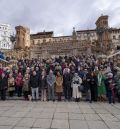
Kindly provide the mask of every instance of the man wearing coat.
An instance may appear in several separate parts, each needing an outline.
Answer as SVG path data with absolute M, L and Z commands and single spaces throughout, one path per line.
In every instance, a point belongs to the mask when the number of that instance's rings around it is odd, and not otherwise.
M 53 100 L 55 100 L 54 89 L 55 82 L 56 80 L 55 75 L 54 75 L 52 70 L 51 69 L 48 76 L 47 74 L 47 78 L 48 90 L 48 101 L 51 100 L 55 101 Z
M 0 88 L 1 96 L 1 100 L 6 100 L 6 92 L 8 85 L 8 81 L 6 77 L 5 78 L 5 73 L 2 73 L 1 77 L 0 78 Z
M 30 78 L 30 84 L 32 92 L 32 100 L 38 100 L 39 98 L 39 84 L 38 80 L 39 80 L 36 74 L 36 71 L 33 71 L 33 73 Z
M 71 97 L 72 90 L 71 86 L 72 78 L 72 74 L 71 76 L 70 70 L 66 70 L 64 73 L 63 78 L 63 82 L 64 90 L 65 100 L 71 101 L 70 100 L 72 96 Z

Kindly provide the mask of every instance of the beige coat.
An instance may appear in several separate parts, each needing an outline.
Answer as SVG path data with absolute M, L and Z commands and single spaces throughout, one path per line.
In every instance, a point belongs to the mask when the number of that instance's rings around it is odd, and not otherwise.
M 25 91 L 29 91 L 29 77 L 27 80 L 24 76 L 23 83 L 23 89 L 21 90 Z
M 12 76 L 12 78 L 8 78 L 8 91 L 14 91 L 15 89 L 15 80 Z
M 57 93 L 62 93 L 63 91 L 63 77 L 61 76 L 56 76 L 56 80 L 55 85 L 56 83 L 55 88 Z

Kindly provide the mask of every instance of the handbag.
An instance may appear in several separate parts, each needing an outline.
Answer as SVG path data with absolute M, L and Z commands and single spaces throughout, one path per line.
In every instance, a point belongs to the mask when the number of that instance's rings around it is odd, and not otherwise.
M 85 86 L 82 85 L 78 86 L 79 93 L 80 92 L 84 92 L 84 87 Z

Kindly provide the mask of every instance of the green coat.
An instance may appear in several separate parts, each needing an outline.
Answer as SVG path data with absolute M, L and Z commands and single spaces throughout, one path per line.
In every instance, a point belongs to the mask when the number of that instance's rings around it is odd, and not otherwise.
M 104 83 L 106 79 L 107 78 L 103 75 L 101 75 L 101 81 L 99 83 L 99 76 L 98 78 L 99 74 L 97 77 L 98 81 L 98 95 L 105 95 L 106 93 L 105 83 Z

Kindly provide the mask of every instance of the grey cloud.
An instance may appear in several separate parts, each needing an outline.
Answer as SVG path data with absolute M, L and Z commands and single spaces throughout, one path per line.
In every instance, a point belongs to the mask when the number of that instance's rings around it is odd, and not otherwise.
M 97 19 L 102 13 L 110 15 L 110 26 L 119 27 L 120 4 L 119 0 L 113 1 L 115 0 L 0 0 L 0 12 L 2 12 L 0 16 L 0 22 L 4 23 L 8 23 L 14 26 L 19 25 L 24 25 L 28 27 L 30 27 L 32 33 L 35 33 L 39 31 L 43 31 L 44 30 L 49 31 L 53 30 L 55 32 L 55 36 L 60 34 L 65 35 L 70 35 L 72 32 L 72 28 L 76 26 L 76 30 L 83 29 L 95 28 L 95 22 Z

